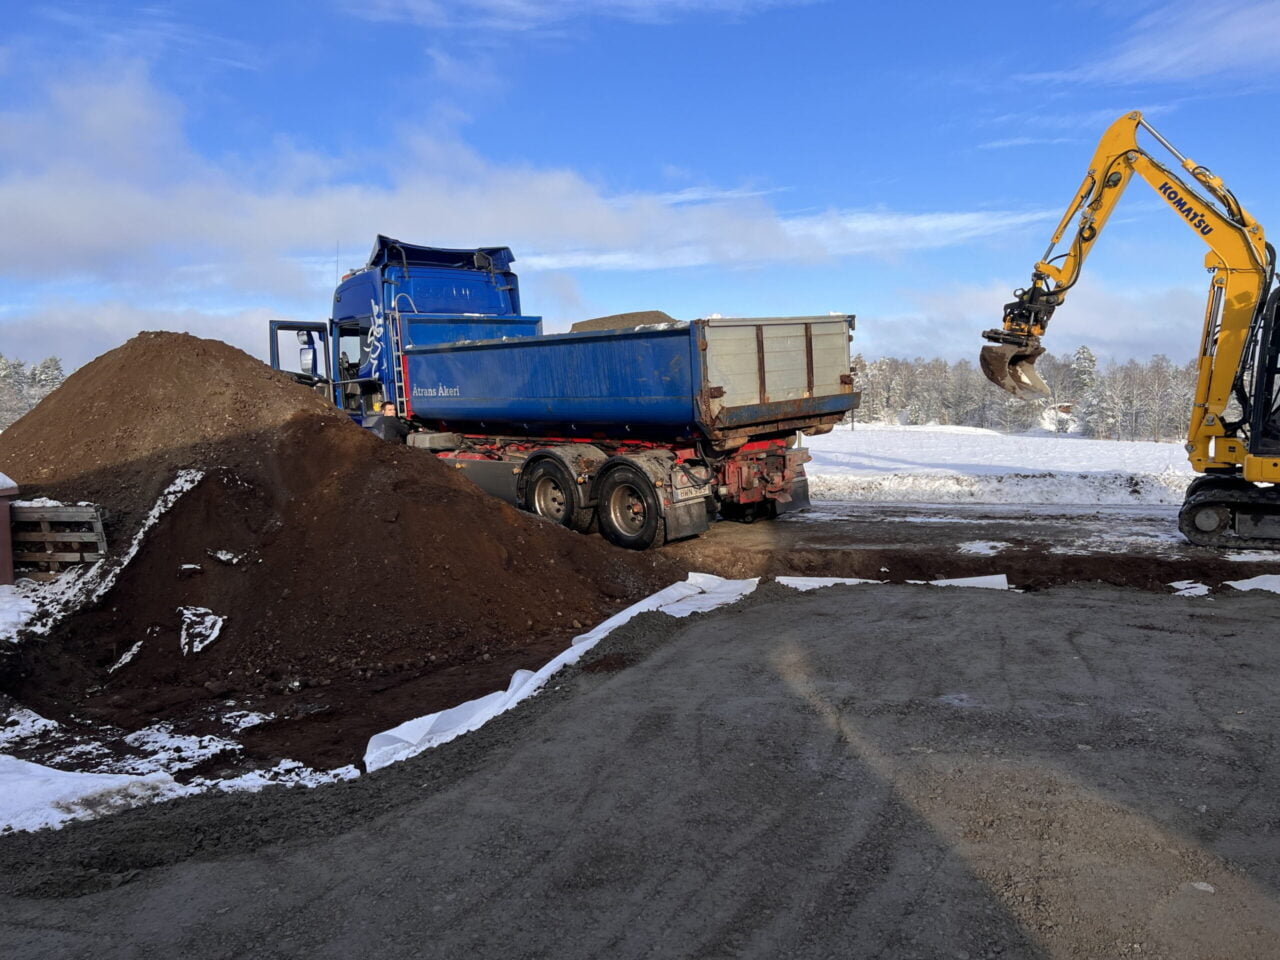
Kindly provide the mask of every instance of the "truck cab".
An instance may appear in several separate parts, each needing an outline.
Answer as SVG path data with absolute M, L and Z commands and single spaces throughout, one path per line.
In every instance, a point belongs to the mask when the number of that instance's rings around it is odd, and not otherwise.
M 379 234 L 366 266 L 345 275 L 334 292 L 331 317 L 327 322 L 273 321 L 270 325 L 270 365 L 291 373 L 301 382 L 313 386 L 360 423 L 377 414 L 383 401 L 393 401 L 400 416 L 408 416 L 402 361 L 403 348 L 457 342 L 539 336 L 542 332 L 542 318 L 521 316 L 518 279 L 510 267 L 515 259 L 509 247 L 450 249 L 411 245 Z M 298 354 L 296 368 L 288 359 L 287 342 L 296 337 Z

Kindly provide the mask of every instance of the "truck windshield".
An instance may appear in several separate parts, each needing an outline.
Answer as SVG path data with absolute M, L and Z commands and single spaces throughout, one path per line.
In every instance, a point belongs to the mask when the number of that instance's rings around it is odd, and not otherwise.
M 484 273 L 469 274 L 458 271 L 437 271 L 412 269 L 408 281 L 403 280 L 403 270 L 387 270 L 388 301 L 395 300 L 395 306 L 403 313 L 434 314 L 478 314 L 499 315 L 512 313 L 506 291 L 499 289 L 504 283 L 503 276 Z

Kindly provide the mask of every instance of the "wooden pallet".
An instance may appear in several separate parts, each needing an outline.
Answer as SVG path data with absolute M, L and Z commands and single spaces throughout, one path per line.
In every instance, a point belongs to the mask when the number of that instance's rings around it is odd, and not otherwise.
M 52 580 L 68 567 L 100 559 L 106 552 L 106 542 L 100 510 L 97 506 L 14 506 L 10 508 L 15 572 L 20 576 L 38 580 Z

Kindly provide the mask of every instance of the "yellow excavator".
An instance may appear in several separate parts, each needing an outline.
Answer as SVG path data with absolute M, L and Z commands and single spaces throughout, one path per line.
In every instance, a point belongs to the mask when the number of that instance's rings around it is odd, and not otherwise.
M 1280 359 L 1280 333 L 1276 329 L 1280 289 L 1273 289 L 1276 256 L 1259 223 L 1242 207 L 1220 177 L 1181 154 L 1136 111 L 1117 119 L 1103 135 L 1079 190 L 1058 225 L 1043 259 L 1034 266 L 1030 287 L 1014 291 L 1015 301 L 1005 305 L 1001 329 L 985 330 L 980 362 L 987 379 L 1016 396 L 1030 399 L 1051 394 L 1033 364 L 1046 351 L 1040 341 L 1053 314 L 1076 283 L 1087 255 L 1135 173 L 1155 190 L 1171 210 L 1209 246 L 1204 263 L 1211 275 L 1186 447 L 1193 469 L 1201 474 L 1189 486 L 1179 517 L 1179 528 L 1192 543 L 1212 546 L 1280 549 L 1280 485 L 1280 440 L 1280 398 L 1276 382 Z M 1139 131 L 1145 131 L 1176 159 L 1185 179 L 1138 144 Z M 1075 218 L 1075 228 L 1066 251 L 1053 255 Z

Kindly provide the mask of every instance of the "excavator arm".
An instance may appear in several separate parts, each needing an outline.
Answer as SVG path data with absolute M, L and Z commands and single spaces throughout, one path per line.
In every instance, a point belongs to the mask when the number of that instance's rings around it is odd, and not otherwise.
M 1260 322 L 1274 267 L 1274 257 L 1260 226 L 1215 174 L 1181 154 L 1146 122 L 1137 111 L 1117 119 L 1102 136 L 1085 177 L 1056 228 L 1044 257 L 1033 267 L 1031 286 L 1014 292 L 1015 299 L 1004 307 L 1002 326 L 982 335 L 994 345 L 982 348 L 980 363 L 989 380 L 1018 397 L 1031 398 L 1050 395 L 1033 364 L 1045 351 L 1041 339 L 1053 314 L 1078 280 L 1084 262 L 1135 174 L 1151 186 L 1171 210 L 1209 246 L 1204 263 L 1212 274 L 1198 361 L 1198 375 L 1186 449 L 1196 471 L 1239 470 L 1247 457 L 1243 444 L 1232 440 L 1239 425 L 1224 421 L 1224 414 L 1242 372 L 1252 334 Z M 1185 179 L 1138 144 L 1138 130 L 1146 130 L 1177 160 Z M 1071 228 L 1076 222 L 1066 251 L 1054 257 L 1055 250 Z

